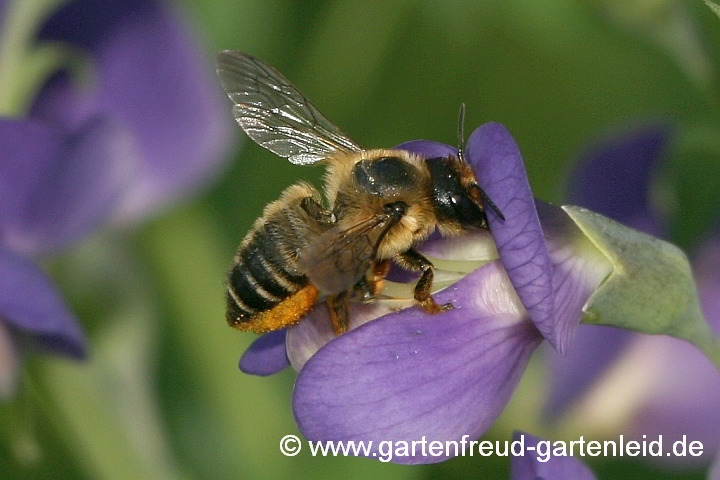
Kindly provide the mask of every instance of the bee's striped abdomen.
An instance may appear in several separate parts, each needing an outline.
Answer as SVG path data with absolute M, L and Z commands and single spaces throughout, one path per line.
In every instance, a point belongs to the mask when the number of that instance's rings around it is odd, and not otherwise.
M 312 308 L 318 292 L 298 266 L 297 259 L 301 251 L 328 226 L 311 217 L 302 205 L 308 197 L 318 202 L 320 197 L 316 190 L 308 184 L 301 183 L 289 187 L 278 201 L 273 202 L 266 207 L 263 217 L 257 221 L 236 252 L 227 280 L 227 321 L 233 328 L 262 332 L 285 327 L 296 322 Z
M 295 322 L 311 307 L 312 303 L 303 308 L 299 315 L 285 307 L 278 310 L 278 306 L 287 301 L 304 289 L 303 293 L 292 301 L 297 310 L 299 303 L 307 302 L 312 295 L 312 302 L 317 294 L 308 291 L 308 278 L 298 271 L 295 261 L 297 254 L 307 236 L 305 232 L 297 230 L 302 223 L 292 221 L 295 209 L 287 207 L 276 212 L 253 230 L 245 240 L 235 256 L 235 262 L 229 273 L 227 299 L 228 303 L 227 320 L 230 325 L 241 330 L 264 331 L 270 330 L 269 322 L 278 328 Z
M 234 264 L 230 272 L 228 286 L 229 306 L 239 318 L 228 319 L 234 326 L 238 327 L 237 323 L 249 320 L 253 315 L 270 310 L 297 291 L 307 285 L 308 281 L 306 277 L 298 273 L 288 262 L 287 254 L 283 255 L 281 250 L 284 246 L 281 239 L 275 234 L 271 224 L 266 224 L 254 234 L 246 246 L 239 251 L 237 257 L 238 262 Z

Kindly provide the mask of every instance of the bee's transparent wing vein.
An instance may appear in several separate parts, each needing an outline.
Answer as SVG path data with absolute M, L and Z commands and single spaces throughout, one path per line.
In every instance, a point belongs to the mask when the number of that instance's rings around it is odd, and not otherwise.
M 218 73 L 224 88 L 234 103 L 233 114 L 237 121 L 250 137 L 263 147 L 278 155 L 289 159 L 292 163 L 303 164 L 313 163 L 327 158 L 337 152 L 351 152 L 362 150 L 336 126 L 324 117 L 315 106 L 278 71 L 249 55 L 234 51 L 223 51 L 218 56 Z

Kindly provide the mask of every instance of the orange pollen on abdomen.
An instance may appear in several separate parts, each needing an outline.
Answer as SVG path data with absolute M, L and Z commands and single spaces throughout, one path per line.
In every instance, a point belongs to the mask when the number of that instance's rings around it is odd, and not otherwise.
M 249 320 L 244 322 L 240 322 L 233 325 L 235 329 L 246 331 L 252 331 L 258 333 L 263 333 L 284 328 L 292 325 L 298 322 L 304 315 L 308 313 L 315 303 L 318 295 L 317 289 L 312 285 L 307 285 L 269 310 L 258 313 Z

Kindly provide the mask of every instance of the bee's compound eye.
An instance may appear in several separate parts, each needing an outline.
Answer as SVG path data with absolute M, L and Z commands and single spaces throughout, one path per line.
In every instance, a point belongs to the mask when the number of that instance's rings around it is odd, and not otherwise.
M 450 199 L 454 209 L 456 216 L 463 224 L 483 228 L 486 224 L 486 217 L 484 212 L 467 194 L 461 193 L 455 193 L 457 194 L 452 194 Z
M 459 194 L 452 194 L 451 197 L 451 202 L 453 206 L 458 213 L 467 212 L 469 213 L 477 208 L 474 203 L 467 195 Z

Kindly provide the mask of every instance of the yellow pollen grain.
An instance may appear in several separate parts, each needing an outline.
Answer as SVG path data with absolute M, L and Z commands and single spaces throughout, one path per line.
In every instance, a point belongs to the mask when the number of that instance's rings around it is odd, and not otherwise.
M 318 294 L 317 289 L 312 285 L 308 285 L 281 302 L 272 309 L 256 314 L 249 321 L 236 323 L 233 328 L 244 331 L 252 331 L 256 333 L 264 333 L 284 328 L 292 325 L 298 322 L 311 309 L 314 304 Z

